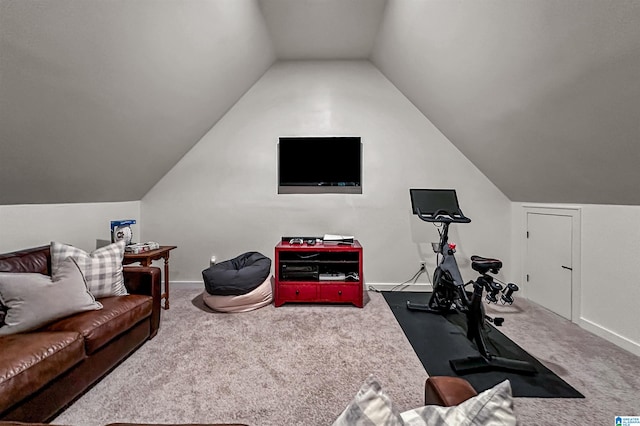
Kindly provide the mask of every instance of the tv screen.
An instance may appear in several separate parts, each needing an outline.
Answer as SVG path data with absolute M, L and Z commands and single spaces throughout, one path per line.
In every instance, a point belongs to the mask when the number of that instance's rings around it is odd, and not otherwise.
M 328 192 L 341 193 L 362 193 L 361 188 L 361 137 L 281 137 L 279 141 L 278 154 L 278 175 L 279 193 L 324 193 Z
M 452 189 L 410 189 L 410 195 L 413 214 L 419 214 L 418 208 L 422 214 L 432 215 L 439 210 L 444 210 L 450 213 L 459 213 L 460 209 L 457 197 L 456 191 Z

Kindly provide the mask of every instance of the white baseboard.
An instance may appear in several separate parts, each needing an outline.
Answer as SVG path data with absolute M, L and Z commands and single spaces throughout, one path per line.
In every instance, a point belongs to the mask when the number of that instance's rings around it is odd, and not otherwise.
M 180 281 L 170 280 L 170 288 L 194 289 L 200 289 L 204 290 L 204 285 L 203 281 Z
M 420 284 L 422 283 L 400 285 L 397 283 L 365 283 L 366 290 L 376 291 L 394 291 L 417 292 L 431 292 L 432 288 L 431 284 Z M 204 285 L 202 281 L 179 281 L 171 280 L 170 284 L 172 288 L 204 289 Z
M 626 350 L 640 357 L 640 343 L 633 341 L 584 318 L 580 318 L 579 325 L 586 330 Z
M 400 285 L 397 283 L 365 283 L 366 290 L 379 291 L 393 291 L 416 292 L 431 292 L 432 288 L 431 284 L 408 284 Z

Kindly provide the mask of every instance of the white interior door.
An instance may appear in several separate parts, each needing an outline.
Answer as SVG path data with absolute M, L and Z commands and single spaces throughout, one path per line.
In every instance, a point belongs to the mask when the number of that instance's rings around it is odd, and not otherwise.
M 572 319 L 572 217 L 566 215 L 533 213 L 528 211 L 527 219 L 526 295 L 531 300 L 570 320 Z

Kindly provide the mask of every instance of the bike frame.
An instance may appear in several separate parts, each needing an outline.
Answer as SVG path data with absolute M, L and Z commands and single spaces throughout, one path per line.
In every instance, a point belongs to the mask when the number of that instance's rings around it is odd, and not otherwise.
M 467 338 L 475 343 L 480 356 L 450 360 L 450 364 L 456 373 L 461 374 L 490 370 L 503 370 L 526 374 L 535 374 L 536 370 L 533 365 L 525 361 L 509 359 L 493 355 L 489 352 L 484 336 L 483 329 L 486 320 L 493 321 L 486 316 L 482 302 L 484 289 L 490 289 L 493 283 L 493 278 L 484 271 L 476 280 L 469 283 L 473 285 L 473 291 L 470 298 L 466 291 L 464 282 L 455 258 L 455 248 L 448 244 L 448 233 L 450 223 L 470 223 L 469 219 L 460 214 L 455 215 L 445 211 L 439 211 L 429 216 L 422 216 L 418 210 L 419 217 L 426 222 L 438 222 L 442 224 L 442 228 L 438 245 L 439 253 L 442 257 L 435 270 L 432 284 L 433 292 L 427 304 L 419 304 L 407 302 L 407 309 L 443 314 L 458 310 L 466 315 L 467 321 Z

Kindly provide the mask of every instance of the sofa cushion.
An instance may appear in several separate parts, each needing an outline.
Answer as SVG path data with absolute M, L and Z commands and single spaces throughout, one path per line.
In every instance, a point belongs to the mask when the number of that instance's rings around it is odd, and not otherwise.
M 103 306 L 102 310 L 85 312 L 54 322 L 46 327 L 46 331 L 74 331 L 79 333 L 85 338 L 85 350 L 89 356 L 101 347 L 145 318 L 151 315 L 152 307 L 152 297 L 143 295 L 127 295 L 98 299 Z
M 7 309 L 4 324 L 0 329 L 0 335 L 30 331 L 40 327 L 52 321 L 83 311 L 101 309 L 102 305 L 94 299 L 87 289 L 82 273 L 73 259 L 69 258 L 60 263 L 58 274 L 56 278 L 37 273 L 22 273 L 0 272 L 0 301 Z
M 67 257 L 73 257 L 78 264 L 86 280 L 90 292 L 97 298 L 122 295 L 126 295 L 127 291 L 124 282 L 122 270 L 123 266 L 122 263 L 125 247 L 125 240 L 102 247 L 90 253 L 88 253 L 81 249 L 69 245 L 56 242 L 51 242 L 51 253 L 52 275 L 55 279 L 58 267 Z
M 50 270 L 49 266 L 50 262 L 50 246 L 41 246 L 34 248 L 26 249 L 4 254 L 0 254 L 0 272 L 25 272 L 49 274 Z
M 0 337 L 0 401 L 0 413 L 15 403 L 30 395 L 85 358 L 85 354 L 82 336 L 75 332 L 37 332 L 14 334 Z

